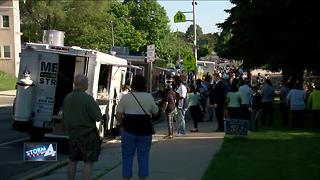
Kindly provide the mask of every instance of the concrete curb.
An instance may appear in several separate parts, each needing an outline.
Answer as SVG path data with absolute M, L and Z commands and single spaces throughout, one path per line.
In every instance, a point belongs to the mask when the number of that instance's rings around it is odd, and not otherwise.
M 9 90 L 7 91 L 0 91 L 0 96 L 16 96 L 16 90 Z
M 13 104 L 2 104 L 1 103 L 0 108 L 8 108 L 13 107 Z
M 13 97 L 17 95 L 15 94 L 10 94 L 0 93 L 0 96 L 8 96 Z

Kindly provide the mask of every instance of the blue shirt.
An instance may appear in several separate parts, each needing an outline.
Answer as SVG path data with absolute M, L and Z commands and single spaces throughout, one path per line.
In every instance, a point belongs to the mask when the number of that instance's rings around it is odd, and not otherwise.
M 287 101 L 290 108 L 290 110 L 304 110 L 305 108 L 306 93 L 302 90 L 298 89 L 291 89 L 287 96 Z

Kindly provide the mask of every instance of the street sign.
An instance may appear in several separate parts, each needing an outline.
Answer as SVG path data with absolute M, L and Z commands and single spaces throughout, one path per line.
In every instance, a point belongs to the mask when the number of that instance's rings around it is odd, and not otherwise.
M 153 62 L 155 59 L 155 46 L 153 43 L 152 45 L 148 45 L 147 48 L 147 62 Z
M 184 65 L 184 70 L 189 71 L 194 71 L 195 69 L 195 65 L 191 64 L 189 65 Z
M 194 53 L 186 53 L 184 56 L 183 61 L 184 69 L 190 71 L 194 71 L 196 67 L 196 60 L 194 55 L 192 54 Z
M 185 22 L 186 22 L 186 16 L 180 11 L 179 11 L 175 14 L 174 19 L 174 23 Z

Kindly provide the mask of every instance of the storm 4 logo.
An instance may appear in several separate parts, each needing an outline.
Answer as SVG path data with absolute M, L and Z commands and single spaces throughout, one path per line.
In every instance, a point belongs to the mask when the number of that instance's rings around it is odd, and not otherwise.
M 27 161 L 56 161 L 57 159 L 57 143 L 46 143 L 40 142 L 42 143 L 37 143 L 31 142 L 33 143 L 24 143 L 24 160 Z

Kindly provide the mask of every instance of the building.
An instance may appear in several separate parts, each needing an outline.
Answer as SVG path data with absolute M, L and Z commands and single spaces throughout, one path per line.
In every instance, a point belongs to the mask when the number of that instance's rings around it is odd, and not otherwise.
M 0 70 L 8 74 L 18 76 L 19 66 L 20 61 L 19 54 L 21 50 L 20 16 L 19 13 L 19 1 L 15 0 L 0 0 Z

